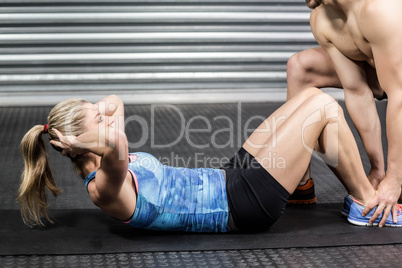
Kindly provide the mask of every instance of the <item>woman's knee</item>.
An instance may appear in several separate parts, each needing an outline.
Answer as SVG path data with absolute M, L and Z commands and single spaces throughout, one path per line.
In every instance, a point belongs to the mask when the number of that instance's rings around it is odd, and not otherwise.
M 323 111 L 325 115 L 325 118 L 328 119 L 338 118 L 344 115 L 343 110 L 343 109 L 335 99 L 331 96 L 325 93 L 322 92 L 313 96 L 312 97 L 312 101 L 318 105 Z
M 299 94 L 303 96 L 303 98 L 307 99 L 308 98 L 315 95 L 324 94 L 322 90 L 316 87 L 309 87 L 305 88 L 303 91 L 302 90 Z

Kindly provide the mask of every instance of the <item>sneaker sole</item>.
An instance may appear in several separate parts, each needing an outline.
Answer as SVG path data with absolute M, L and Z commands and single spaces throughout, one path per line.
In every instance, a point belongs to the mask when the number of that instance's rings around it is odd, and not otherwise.
M 288 200 L 288 204 L 293 204 L 304 205 L 313 204 L 317 202 L 317 198 L 315 196 L 313 199 L 299 200 Z
M 385 226 L 390 227 L 402 227 L 402 225 L 398 224 L 385 224 Z
M 370 227 L 374 226 L 378 226 L 378 223 L 369 224 L 369 223 L 359 221 L 350 219 L 348 219 L 349 222 L 355 225 L 362 226 L 366 226 Z M 402 227 L 402 225 L 398 224 L 384 224 L 384 226 L 389 227 L 393 227 L 397 228 Z
M 369 224 L 368 222 L 356 220 L 348 218 L 348 221 L 351 223 L 355 225 L 362 226 L 366 226 L 370 227 L 374 226 L 378 226 L 378 223 Z

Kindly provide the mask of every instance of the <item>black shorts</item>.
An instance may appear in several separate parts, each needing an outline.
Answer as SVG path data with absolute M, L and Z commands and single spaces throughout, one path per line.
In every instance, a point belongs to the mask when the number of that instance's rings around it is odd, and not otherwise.
M 234 223 L 239 231 L 244 232 L 254 232 L 263 231 L 269 228 L 272 224 L 276 222 L 283 213 L 290 195 L 284 187 L 273 178 L 271 174 L 256 161 L 255 158 L 242 147 L 229 162 L 222 167 L 226 174 L 226 186 L 229 209 L 233 219 Z

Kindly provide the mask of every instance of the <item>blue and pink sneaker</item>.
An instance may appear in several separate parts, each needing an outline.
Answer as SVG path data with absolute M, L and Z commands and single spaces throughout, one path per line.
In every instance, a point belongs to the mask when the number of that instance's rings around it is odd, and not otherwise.
M 378 226 L 379 223 L 382 217 L 382 212 L 381 215 L 371 224 L 369 224 L 369 220 L 374 213 L 376 208 L 372 209 L 364 218 L 362 215 L 362 213 L 366 206 L 354 199 L 350 207 L 350 211 L 348 217 L 348 221 L 353 224 L 355 225 L 364 226 Z M 385 223 L 385 226 L 396 227 L 402 227 L 402 206 L 401 204 L 397 204 L 397 223 L 394 223 L 392 219 L 392 215 L 390 214 L 387 219 Z

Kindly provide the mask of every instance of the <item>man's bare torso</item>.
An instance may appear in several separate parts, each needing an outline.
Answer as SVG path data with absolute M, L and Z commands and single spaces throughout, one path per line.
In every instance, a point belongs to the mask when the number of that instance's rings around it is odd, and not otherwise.
M 358 61 L 364 61 L 373 67 L 375 67 L 371 47 L 361 32 L 358 22 L 360 14 L 354 14 L 353 12 L 349 12 L 347 16 L 325 5 L 321 5 L 312 11 L 311 18 L 311 27 L 314 34 L 319 37 L 320 40 L 329 43 L 328 45 L 333 45 L 344 55 L 353 60 Z

